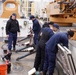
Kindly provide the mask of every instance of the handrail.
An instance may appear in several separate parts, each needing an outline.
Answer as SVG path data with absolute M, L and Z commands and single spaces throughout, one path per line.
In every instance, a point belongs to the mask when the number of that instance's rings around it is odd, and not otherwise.
M 73 60 L 73 58 L 71 52 L 68 48 L 64 47 L 65 50 L 69 52 L 67 57 L 68 57 L 69 62 L 72 69 L 72 71 L 73 75 L 75 75 L 76 71 L 75 64 Z
M 76 75 L 76 70 L 74 62 L 72 56 L 71 51 L 67 48 L 63 46 L 62 47 L 59 43 L 57 46 L 58 46 L 58 51 L 57 58 L 60 63 L 61 66 L 66 75 Z

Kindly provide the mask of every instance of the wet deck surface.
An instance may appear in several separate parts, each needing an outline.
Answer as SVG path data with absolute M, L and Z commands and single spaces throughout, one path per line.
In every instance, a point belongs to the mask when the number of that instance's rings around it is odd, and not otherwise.
M 35 54 L 33 54 L 29 56 L 18 61 L 16 61 L 17 58 L 24 55 L 28 53 L 29 52 L 21 52 L 15 53 L 17 52 L 12 52 L 12 56 L 11 63 L 12 67 L 10 68 L 12 69 L 10 74 L 7 75 L 28 75 L 28 71 L 32 69 L 33 67 L 34 62 Z M 2 43 L 3 39 L 1 37 L 0 39 L 0 59 L 1 57 L 3 54 L 3 49 L 2 51 L 1 46 L 4 44 Z M 1 59 L 0 60 L 0 62 L 2 62 Z M 3 63 L 4 63 L 5 62 L 3 62 Z
M 33 54 L 18 61 L 16 61 L 17 58 L 28 53 L 29 52 L 21 52 L 15 53 L 17 52 L 12 52 L 12 58 L 11 62 L 12 64 L 12 68 L 11 66 L 12 70 L 10 74 L 7 75 L 28 75 L 28 71 L 32 69 L 33 67 L 34 62 L 35 54 Z M 75 46 L 76 48 L 75 44 L 76 46 L 76 41 L 71 40 L 69 44 L 70 46 L 69 47 L 72 53 L 73 59 L 74 57 L 74 62 L 76 62 L 76 51 Z M 58 75 L 58 71 L 57 73 L 56 69 L 54 75 Z M 2 48 L 0 51 L 0 57 L 2 54 Z M 1 47 L 2 42 L 0 45 Z M 63 75 L 62 73 L 61 75 Z M 72 47 L 72 45 L 73 45 L 73 46 Z M 1 60 L 1 62 L 2 62 L 2 61 Z M 76 67 L 76 64 L 75 65 Z
M 18 61 L 16 61 L 16 58 L 21 56 L 27 54 L 27 52 L 21 52 L 17 53 L 13 52 L 12 55 L 12 61 L 11 59 L 12 66 L 12 70 L 10 74 L 7 75 L 28 75 L 28 71 L 32 69 L 33 67 L 34 62 L 35 54 L 33 54 L 29 56 Z M 71 40 L 69 44 L 69 49 L 71 50 L 73 58 L 74 58 L 74 62 L 76 62 L 76 41 Z M 67 28 L 64 27 L 59 28 L 63 31 L 66 31 L 64 30 L 68 29 L 72 27 L 65 27 Z M 3 45 L 2 41 L 3 43 L 3 38 L 0 38 L 0 48 L 2 47 L 1 46 Z M 2 54 L 2 49 L 1 49 L 0 50 L 0 58 Z M 55 70 L 55 74 L 53 75 L 58 75 L 56 71 Z M 0 61 L 2 62 L 1 59 Z M 75 65 L 76 67 L 76 64 Z
M 18 61 L 16 61 L 16 58 L 20 56 L 26 54 L 24 53 L 13 53 L 12 58 L 12 62 L 11 60 L 12 64 L 12 70 L 10 74 L 8 75 L 28 75 L 28 71 L 32 69 L 33 67 L 34 60 L 35 54 L 29 56 Z
M 32 69 L 34 64 L 35 54 L 35 53 L 29 56 L 19 60 L 20 61 L 16 61 L 17 58 L 21 56 L 25 55 L 29 52 L 21 52 L 15 53 L 17 52 L 12 52 L 12 56 L 11 63 L 12 67 L 10 68 L 12 69 L 10 74 L 7 75 L 28 75 L 28 71 Z M 2 55 L 3 52 L 2 51 L 4 50 L 0 49 L 0 53 L 0 58 L 2 58 L 1 57 L 3 54 Z M 3 45 L 2 41 L 3 41 L 1 37 L 0 39 L 1 43 L 0 42 L 0 47 L 1 49 L 2 44 Z M 54 75 L 58 75 L 57 71 L 56 69 Z M 1 59 L 0 59 L 0 62 L 2 62 Z M 3 62 L 3 63 L 4 63 L 5 62 Z

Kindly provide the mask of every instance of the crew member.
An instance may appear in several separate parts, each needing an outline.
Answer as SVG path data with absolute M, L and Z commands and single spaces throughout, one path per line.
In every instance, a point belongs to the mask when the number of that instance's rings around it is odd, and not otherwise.
M 60 32 L 55 34 L 46 42 L 45 53 L 45 58 L 43 71 L 43 75 L 47 75 L 46 74 L 48 70 L 49 75 L 53 75 L 56 61 L 56 55 L 58 51 L 57 44 L 63 44 L 64 47 L 65 45 L 68 49 L 68 38 L 69 40 L 72 36 L 73 38 L 74 33 L 71 29 L 70 31 L 64 32 Z
M 45 27 L 49 27 L 49 25 L 46 21 L 42 26 L 41 30 L 38 36 L 38 41 L 39 41 L 42 35 L 43 30 Z M 51 23 L 51 25 L 52 25 L 52 24 Z
M 46 23 L 42 26 L 44 27 L 42 30 L 42 34 L 38 44 L 36 55 L 35 60 L 34 66 L 37 71 L 38 71 L 39 67 L 41 72 L 42 70 L 43 72 L 43 67 L 45 54 L 45 44 L 54 33 L 53 32 L 53 28 L 52 28 L 54 23 L 52 22 L 48 22 L 50 23 Z
M 12 41 L 13 43 L 13 50 L 16 50 L 16 46 L 15 48 L 16 45 L 17 37 L 17 32 L 18 32 L 20 36 L 20 32 L 19 23 L 16 19 L 17 15 L 14 13 L 13 13 L 10 18 L 7 22 L 6 27 L 6 34 L 8 38 L 8 50 L 11 51 L 12 45 Z
M 39 40 L 42 34 L 43 30 L 45 27 L 49 27 L 50 24 L 50 28 L 54 31 L 52 32 L 57 33 L 59 30 L 59 25 L 57 23 L 49 22 L 50 23 L 45 22 L 42 27 L 41 31 L 38 37 L 38 41 Z
M 37 19 L 32 15 L 30 16 L 30 20 L 32 20 L 33 24 L 33 29 L 32 29 L 34 33 L 34 44 L 36 45 L 38 40 L 38 36 L 41 30 L 41 27 Z

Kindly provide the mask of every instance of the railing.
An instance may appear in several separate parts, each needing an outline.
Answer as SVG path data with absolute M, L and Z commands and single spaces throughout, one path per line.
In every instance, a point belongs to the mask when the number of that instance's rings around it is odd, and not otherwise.
M 58 48 L 57 61 L 63 70 L 66 75 L 76 75 L 76 70 L 75 66 L 71 52 L 68 48 L 64 47 L 59 44 L 58 43 Z

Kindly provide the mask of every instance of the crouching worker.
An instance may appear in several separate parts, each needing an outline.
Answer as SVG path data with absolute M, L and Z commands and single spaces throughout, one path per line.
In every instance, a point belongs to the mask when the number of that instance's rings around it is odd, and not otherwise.
M 16 17 L 17 17 L 15 13 L 13 13 L 11 17 L 7 22 L 6 27 L 6 34 L 8 38 L 8 50 L 11 51 L 12 45 L 12 41 L 13 43 L 13 50 L 17 50 L 16 49 L 15 45 L 16 47 L 17 36 L 17 32 L 20 32 L 19 24 L 17 20 L 16 21 Z M 20 33 L 19 34 L 20 36 Z
M 53 28 L 52 28 L 54 23 L 52 22 L 48 22 L 50 23 L 46 23 L 46 26 L 44 23 L 45 26 L 42 30 L 42 34 L 38 44 L 36 55 L 35 59 L 34 66 L 36 70 L 37 71 L 38 71 L 42 72 L 43 70 L 44 61 L 45 53 L 45 44 L 49 39 L 49 37 L 50 39 L 52 35 L 53 37 L 54 31 L 53 33 Z
M 68 49 L 68 38 L 69 40 L 72 36 L 73 38 L 74 32 L 71 30 L 70 30 L 66 32 L 60 32 L 55 34 L 46 42 L 45 53 L 45 58 L 43 71 L 43 75 L 47 75 L 46 74 L 48 70 L 49 75 L 53 75 L 56 61 L 56 55 L 58 51 L 57 44 L 62 44 L 62 45 L 67 47 Z

